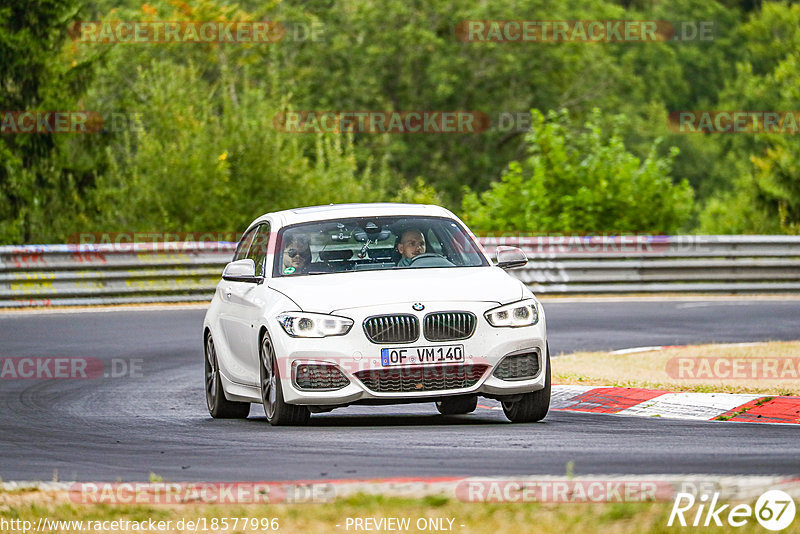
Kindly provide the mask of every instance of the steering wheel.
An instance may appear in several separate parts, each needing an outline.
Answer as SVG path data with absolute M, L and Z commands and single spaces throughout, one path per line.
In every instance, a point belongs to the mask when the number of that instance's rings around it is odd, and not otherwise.
M 422 253 L 410 259 L 409 264 L 413 264 L 414 263 L 418 260 L 424 258 L 438 258 L 442 257 L 437 254 L 431 253 Z
M 444 257 L 434 253 L 422 253 L 410 259 L 409 266 L 412 266 L 420 260 L 429 260 L 427 261 L 422 261 L 421 263 L 431 267 L 442 266 L 452 266 L 453 264 Z

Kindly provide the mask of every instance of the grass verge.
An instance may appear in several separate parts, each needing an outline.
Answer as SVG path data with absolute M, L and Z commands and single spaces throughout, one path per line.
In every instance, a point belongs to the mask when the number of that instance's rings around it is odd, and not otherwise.
M 410 527 L 404 530 L 379 529 L 378 532 L 426 532 L 447 531 L 459 534 L 535 532 L 551 532 L 583 534 L 587 532 L 620 533 L 673 533 L 678 526 L 667 527 L 672 504 L 668 502 L 626 503 L 524 503 L 468 503 L 441 497 L 412 499 L 359 494 L 324 504 L 266 505 L 240 505 L 222 506 L 186 504 L 168 506 L 118 505 L 82 505 L 60 502 L 42 491 L 21 499 L 17 494 L 0 492 L 0 517 L 6 520 L 19 519 L 37 525 L 42 516 L 52 520 L 84 522 L 82 532 L 111 532 L 107 530 L 86 529 L 87 522 L 124 520 L 133 521 L 171 521 L 170 528 L 155 531 L 149 530 L 117 529 L 113 532 L 195 532 L 185 527 L 186 521 L 204 520 L 209 529 L 217 518 L 215 532 L 268 532 L 322 534 L 356 532 L 353 526 L 347 527 L 347 518 L 408 518 Z M 266 528 L 230 528 L 231 518 L 257 518 L 273 526 Z M 752 519 L 743 527 L 704 528 L 703 531 L 747 533 L 764 530 Z M 441 520 L 442 529 L 419 527 L 417 522 L 430 518 Z M 77 528 L 46 529 L 39 532 L 78 532 Z M 229 528 L 220 527 L 223 517 L 229 520 Z M 180 520 L 184 520 L 184 529 L 177 528 Z M 2 532 L 20 532 L 20 530 L 2 530 Z
M 719 344 L 691 346 L 622 354 L 615 354 L 607 352 L 581 352 L 552 358 L 553 384 L 589 385 L 646 388 L 673 391 L 696 392 L 753 393 L 773 396 L 800 395 L 800 341 L 755 343 L 746 345 L 732 344 Z

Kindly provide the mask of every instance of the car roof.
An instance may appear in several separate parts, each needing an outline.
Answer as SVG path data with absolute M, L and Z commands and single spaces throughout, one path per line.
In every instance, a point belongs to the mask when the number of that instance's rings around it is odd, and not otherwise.
M 333 204 L 327 205 L 295 208 L 266 214 L 254 221 L 251 226 L 269 217 L 282 226 L 286 226 L 303 222 L 354 217 L 385 216 L 435 216 L 451 218 L 455 216 L 448 210 L 442 207 L 434 205 L 391 203 L 354 203 L 350 204 Z

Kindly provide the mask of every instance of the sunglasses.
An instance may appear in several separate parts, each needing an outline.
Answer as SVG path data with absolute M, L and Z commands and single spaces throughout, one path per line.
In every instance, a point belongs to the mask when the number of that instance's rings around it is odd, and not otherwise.
M 301 251 L 294 248 L 290 248 L 285 251 L 289 258 L 294 258 L 298 255 L 304 256 L 308 256 L 310 251 L 306 250 Z

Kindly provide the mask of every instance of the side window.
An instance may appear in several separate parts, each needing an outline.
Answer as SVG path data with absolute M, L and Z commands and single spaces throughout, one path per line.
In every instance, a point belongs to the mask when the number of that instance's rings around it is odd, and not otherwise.
M 259 226 L 246 257 L 252 259 L 255 264 L 255 271 L 256 276 L 264 276 L 265 262 L 267 257 L 270 231 L 270 225 L 266 223 Z
M 232 261 L 236 261 L 247 258 L 247 254 L 258 227 L 256 227 L 245 233 L 238 244 Z

